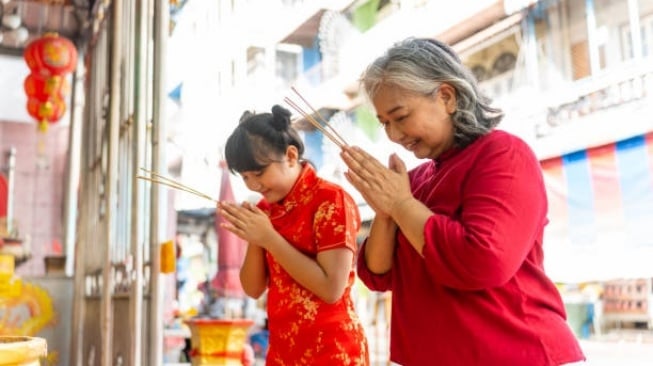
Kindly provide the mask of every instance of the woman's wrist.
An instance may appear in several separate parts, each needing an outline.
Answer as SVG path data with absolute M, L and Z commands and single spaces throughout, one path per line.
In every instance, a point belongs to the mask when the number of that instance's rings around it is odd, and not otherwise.
M 390 211 L 390 215 L 393 219 L 394 218 L 400 217 L 402 210 L 415 198 L 411 196 L 409 196 L 396 201 L 392 204 Z

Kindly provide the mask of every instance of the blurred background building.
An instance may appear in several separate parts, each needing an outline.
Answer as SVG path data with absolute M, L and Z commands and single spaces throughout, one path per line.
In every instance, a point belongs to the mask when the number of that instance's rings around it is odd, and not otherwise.
M 219 254 L 214 202 L 137 179 L 143 168 L 162 173 L 217 198 L 223 183 L 220 163 L 225 140 L 245 110 L 267 111 L 291 94 L 292 85 L 351 143 L 362 146 L 383 161 L 395 151 L 411 166 L 420 162 L 388 141 L 355 82 L 365 66 L 393 43 L 408 36 L 435 37 L 452 45 L 479 80 L 482 88 L 507 114 L 500 127 L 519 135 L 531 145 L 541 162 L 549 196 L 550 223 L 546 231 L 546 268 L 568 303 L 569 321 L 579 337 L 602 336 L 619 327 L 653 327 L 652 285 L 653 225 L 653 0 L 480 0 L 455 4 L 423 0 L 219 0 L 145 0 L 125 2 L 74 0 L 0 0 L 0 148 L 3 154 L 0 188 L 0 215 L 6 218 L 1 252 L 16 256 L 18 274 L 48 295 L 42 306 L 30 309 L 14 298 L 9 303 L 28 320 L 53 312 L 37 333 L 47 336 L 51 350 L 59 353 L 59 364 L 161 364 L 179 332 L 168 329 L 176 315 L 199 305 L 198 284 L 217 275 Z M 29 72 L 22 55 L 28 42 L 53 31 L 74 41 L 79 53 L 77 70 L 68 77 L 67 113 L 44 134 L 37 131 L 34 118 L 27 113 L 23 81 Z M 349 188 L 343 177 L 344 167 L 333 144 L 298 116 L 296 123 L 307 145 L 307 155 L 323 176 Z M 382 297 L 359 289 L 359 308 L 368 318 L 375 360 L 388 358 Z M 177 274 L 160 274 L 160 244 L 175 239 L 182 265 Z M 228 181 L 238 202 L 250 195 L 236 176 Z M 371 220 L 372 212 L 352 189 L 365 221 Z M 65 266 L 58 272 L 45 265 L 63 259 Z

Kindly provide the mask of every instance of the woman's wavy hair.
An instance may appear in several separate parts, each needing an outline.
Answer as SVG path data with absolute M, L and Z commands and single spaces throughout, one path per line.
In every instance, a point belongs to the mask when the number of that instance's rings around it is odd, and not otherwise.
M 382 86 L 392 85 L 404 90 L 409 93 L 426 96 L 431 95 L 444 82 L 456 89 L 457 103 L 456 111 L 451 115 L 454 128 L 454 145 L 463 147 L 469 144 L 479 137 L 486 134 L 499 124 L 504 115 L 501 109 L 490 106 L 491 100 L 480 91 L 477 81 L 469 69 L 463 65 L 457 54 L 446 44 L 437 40 L 411 37 L 397 43 L 387 50 L 385 54 L 378 58 L 369 65 L 359 80 L 367 97 L 371 100 Z

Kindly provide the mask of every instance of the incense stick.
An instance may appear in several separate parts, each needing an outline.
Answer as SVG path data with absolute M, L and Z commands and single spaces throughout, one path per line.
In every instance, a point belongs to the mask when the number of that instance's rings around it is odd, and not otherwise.
M 306 119 L 315 127 L 322 132 L 322 133 L 339 147 L 342 148 L 347 145 L 345 141 L 340 141 L 337 137 L 332 134 L 310 115 L 306 112 L 294 102 L 289 98 L 287 97 L 283 100 L 299 113 Z
M 344 139 L 319 112 L 319 111 L 314 108 L 313 107 L 298 91 L 294 86 L 291 86 L 291 90 L 314 112 L 322 121 L 326 127 L 332 131 L 339 139 L 342 143 L 343 145 L 347 146 L 346 140 Z
M 140 179 L 163 185 L 195 195 L 200 197 L 214 202 L 218 202 L 219 201 L 210 196 L 195 189 L 185 185 L 172 179 L 147 170 L 143 168 L 140 168 L 144 171 L 148 172 L 153 175 L 156 175 L 160 177 L 160 179 L 139 175 L 135 178 Z
M 186 185 L 171 178 L 162 175 L 153 171 L 148 170 L 142 167 L 140 169 L 145 172 L 153 176 L 154 176 L 160 180 L 166 181 L 174 185 L 176 185 L 191 191 L 196 194 L 199 195 L 206 195 L 206 194 Z
M 155 183 L 163 185 L 195 195 L 200 197 L 214 202 L 218 202 L 219 201 L 207 195 L 200 193 L 199 194 L 193 190 L 187 189 L 185 187 L 176 185 L 173 184 L 165 181 L 152 178 L 144 176 L 136 176 L 136 178 L 149 181 L 153 183 Z

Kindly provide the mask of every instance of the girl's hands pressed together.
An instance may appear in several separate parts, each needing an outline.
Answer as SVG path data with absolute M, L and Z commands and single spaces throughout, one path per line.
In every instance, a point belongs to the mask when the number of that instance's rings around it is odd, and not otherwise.
M 240 205 L 228 202 L 219 202 L 219 213 L 229 222 L 221 224 L 224 228 L 235 234 L 244 240 L 252 244 L 265 248 L 267 243 L 271 241 L 271 237 L 277 233 L 273 227 L 268 217 L 264 212 L 254 205 L 248 202 L 244 202 Z
M 340 154 L 349 169 L 345 174 L 347 179 L 362 195 L 365 200 L 377 214 L 391 217 L 394 210 L 407 201 L 413 198 L 406 167 L 404 163 L 396 154 L 392 154 L 389 159 L 389 168 L 384 166 L 375 158 L 358 147 L 345 146 Z

